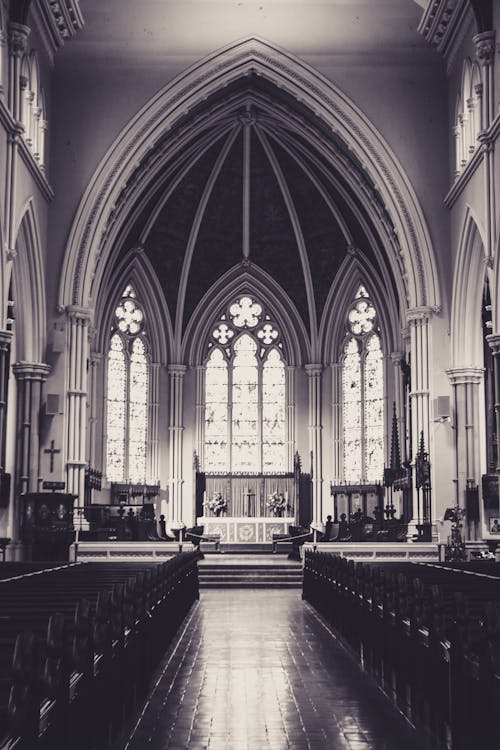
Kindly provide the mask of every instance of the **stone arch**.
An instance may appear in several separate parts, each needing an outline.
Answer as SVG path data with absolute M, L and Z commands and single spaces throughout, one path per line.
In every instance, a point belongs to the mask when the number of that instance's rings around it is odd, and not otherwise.
M 46 345 L 46 308 L 44 267 L 42 258 L 38 226 L 31 198 L 25 206 L 15 233 L 16 239 L 15 245 L 16 253 L 12 266 L 12 276 L 15 299 L 16 321 L 15 327 L 17 360 L 36 363 L 44 361 Z
M 395 234 L 399 239 L 407 283 L 406 304 L 410 308 L 424 305 L 439 309 L 440 295 L 437 268 L 426 223 L 415 193 L 406 175 L 387 144 L 361 111 L 335 86 L 306 63 L 260 39 L 251 38 L 231 45 L 189 68 L 150 100 L 115 140 L 95 172 L 77 211 L 69 237 L 60 281 L 59 304 L 62 308 L 69 305 L 90 305 L 92 280 L 106 264 L 110 248 L 100 244 L 111 216 L 133 171 L 159 138 L 183 116 L 217 90 L 233 81 L 251 73 L 264 77 L 304 104 L 319 117 L 342 139 L 360 162 L 379 193 L 392 222 Z M 400 275 L 398 254 L 391 249 L 394 269 Z
M 221 306 L 228 302 L 230 297 L 244 293 L 254 294 L 264 301 L 279 325 L 286 343 L 289 365 L 299 366 L 310 361 L 310 344 L 304 324 L 297 310 L 288 296 L 272 277 L 260 268 L 250 265 L 242 272 L 241 264 L 234 267 L 221 277 L 203 297 L 192 316 L 184 334 L 180 361 L 190 365 L 202 364 L 204 356 L 203 348 L 208 334 L 208 328 Z
M 462 228 L 453 279 L 451 313 L 451 359 L 453 368 L 477 366 L 482 366 L 483 357 L 481 336 L 477 335 L 481 328 L 481 303 L 486 271 L 484 249 L 485 245 L 483 233 L 472 209 L 467 206 Z

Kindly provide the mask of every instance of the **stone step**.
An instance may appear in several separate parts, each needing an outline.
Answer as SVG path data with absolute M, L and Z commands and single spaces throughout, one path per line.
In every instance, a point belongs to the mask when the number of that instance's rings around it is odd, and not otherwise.
M 238 587 L 251 588 L 302 588 L 302 567 L 300 563 L 275 561 L 274 559 L 261 561 L 262 563 L 243 561 L 239 563 L 232 559 L 219 558 L 217 562 L 203 560 L 199 565 L 199 582 L 200 588 L 234 588 Z
M 237 581 L 226 581 L 210 580 L 202 582 L 200 580 L 200 589 L 248 588 L 249 589 L 302 589 L 302 581 L 247 581 L 242 579 Z

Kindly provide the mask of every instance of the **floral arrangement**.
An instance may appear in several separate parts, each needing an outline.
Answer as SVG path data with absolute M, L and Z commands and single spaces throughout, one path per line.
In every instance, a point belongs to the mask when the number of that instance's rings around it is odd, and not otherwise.
M 226 501 L 219 492 L 215 492 L 212 497 L 203 504 L 211 511 L 214 512 L 216 516 L 218 516 L 227 509 L 227 503 Z
M 281 493 L 275 492 L 268 496 L 267 506 L 273 515 L 277 517 L 282 516 L 284 512 L 288 511 L 290 507 L 286 497 Z

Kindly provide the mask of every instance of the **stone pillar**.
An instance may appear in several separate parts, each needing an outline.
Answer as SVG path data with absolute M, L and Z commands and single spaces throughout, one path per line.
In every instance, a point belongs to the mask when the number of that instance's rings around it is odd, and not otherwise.
M 205 424 L 204 426 L 205 414 L 204 398 L 205 385 L 204 368 L 201 364 L 196 367 L 196 383 L 195 420 L 195 425 L 196 433 L 195 442 L 197 454 L 201 466 L 203 466 L 204 454 Z
M 322 521 L 322 435 L 321 412 L 321 378 L 322 366 L 319 364 L 309 364 L 304 367 L 308 375 L 309 391 L 309 443 L 312 459 L 312 485 L 313 507 L 313 523 L 316 524 Z
M 170 379 L 170 409 L 169 432 L 170 436 L 169 447 L 169 493 L 171 521 L 181 521 L 183 512 L 182 496 L 183 478 L 182 456 L 183 440 L 183 395 L 184 377 L 187 369 L 185 365 L 173 364 L 168 366 L 168 372 Z
M 148 436 L 149 454 L 147 470 L 148 478 L 151 483 L 156 483 L 159 478 L 159 441 L 158 437 L 159 433 L 159 379 L 160 365 L 157 363 L 151 363 L 150 368 L 150 389 L 148 409 Z
M 332 378 L 332 443 L 333 455 L 332 459 L 333 463 L 333 483 L 338 484 L 342 481 L 343 473 L 343 459 L 342 412 L 342 365 L 338 363 L 331 364 Z
M 89 404 L 88 433 L 87 437 L 88 443 L 87 453 L 89 464 L 94 468 L 102 468 L 103 461 L 99 456 L 99 464 L 96 464 L 97 452 L 97 436 L 96 432 L 100 413 L 102 416 L 102 393 L 100 392 L 99 383 L 102 379 L 102 371 L 103 355 L 97 352 L 92 352 L 90 356 L 89 383 L 88 382 Z
M 402 444 L 405 439 L 406 427 L 404 423 L 405 406 L 404 402 L 403 379 L 401 368 L 401 362 L 404 357 L 403 352 L 397 351 L 390 355 L 394 370 L 394 401 L 396 405 L 396 413 L 398 432 L 400 443 L 401 456 L 404 456 L 404 447 Z M 390 426 L 388 431 L 389 439 L 388 444 L 390 446 L 392 421 L 392 404 L 388 404 L 389 408 L 388 412 L 390 416 L 388 423 Z
M 430 320 L 433 314 L 433 309 L 424 306 L 408 310 L 407 317 L 410 333 L 411 369 L 411 389 L 410 393 L 412 420 L 411 430 L 412 436 L 412 448 L 413 454 L 409 458 L 413 462 L 420 443 L 421 431 L 423 434 L 425 447 L 430 456 L 430 379 Z M 409 524 L 409 536 L 415 533 L 417 520 L 417 496 L 415 484 L 415 470 L 413 476 L 413 506 L 412 519 Z M 434 468 L 431 462 L 431 473 Z M 435 518 L 434 509 L 432 513 Z
M 0 470 L 5 470 L 6 448 L 7 405 L 10 362 L 10 350 L 11 346 L 12 332 L 8 331 L 0 331 Z
M 66 491 L 75 494 L 78 498 L 75 504 L 83 504 L 85 484 L 85 469 L 87 465 L 86 451 L 87 403 L 88 384 L 87 365 L 89 358 L 89 325 L 91 317 L 90 309 L 70 305 L 67 309 L 68 320 L 67 375 L 65 459 L 66 463 Z
M 14 495 L 16 499 L 13 520 L 13 541 L 19 541 L 19 495 L 28 492 L 35 492 L 40 489 L 41 479 L 39 428 L 43 386 L 50 372 L 50 367 L 42 363 L 29 363 L 21 362 L 14 365 L 13 370 L 17 383 L 17 411 L 16 418 L 17 432 L 15 464 Z
M 21 87 L 20 83 L 21 71 L 21 59 L 26 50 L 28 37 L 30 33 L 30 28 L 22 24 L 11 22 L 8 29 L 9 49 L 9 81 L 8 104 L 11 114 L 16 121 L 21 121 Z
M 480 389 L 483 383 L 484 375 L 483 368 L 464 368 L 449 369 L 447 373 L 453 386 L 454 398 L 454 416 L 455 444 L 456 498 L 450 498 L 450 506 L 454 500 L 460 507 L 465 508 L 465 491 L 470 482 L 477 486 L 480 482 L 480 464 L 479 451 L 480 439 L 479 432 L 480 424 L 479 415 Z
M 481 121 L 482 131 L 479 136 L 479 141 L 485 146 L 484 171 L 485 207 L 485 227 L 486 231 L 485 244 L 485 253 L 487 257 L 492 257 L 494 253 L 494 246 L 496 235 L 496 215 L 497 209 L 495 195 L 495 174 L 493 145 L 485 134 L 496 116 L 494 94 L 494 69 L 495 47 L 495 31 L 485 31 L 473 37 L 476 54 L 481 69 L 482 101 Z
M 496 435 L 500 435 L 500 334 L 493 334 L 486 337 L 493 356 L 494 393 L 495 405 Z M 497 452 L 497 465 L 496 470 L 500 473 L 500 449 Z
M 293 471 L 295 450 L 295 415 L 296 411 L 295 396 L 295 380 L 296 368 L 293 366 L 287 366 L 287 376 L 286 385 L 287 391 L 286 395 L 287 415 L 287 471 Z

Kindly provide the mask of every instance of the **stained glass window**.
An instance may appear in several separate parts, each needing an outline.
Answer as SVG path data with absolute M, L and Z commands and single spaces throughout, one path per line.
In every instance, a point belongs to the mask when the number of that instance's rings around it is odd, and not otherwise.
M 384 454 L 384 399 L 383 356 L 377 326 L 376 310 L 369 298 L 366 288 L 360 284 L 347 317 L 348 336 L 344 346 L 342 376 L 343 457 L 345 481 L 352 483 L 381 481 L 383 476 Z
M 261 303 L 248 295 L 231 301 L 212 327 L 208 345 L 209 353 L 205 370 L 205 420 L 204 471 L 263 473 L 288 472 L 286 437 L 286 372 L 281 332 Z
M 108 355 L 106 410 L 106 471 L 109 481 L 122 482 L 141 483 L 146 481 L 149 383 L 149 364 L 144 333 L 144 315 L 133 288 L 128 284 L 115 311 Z

